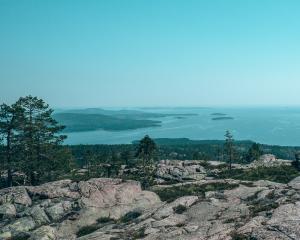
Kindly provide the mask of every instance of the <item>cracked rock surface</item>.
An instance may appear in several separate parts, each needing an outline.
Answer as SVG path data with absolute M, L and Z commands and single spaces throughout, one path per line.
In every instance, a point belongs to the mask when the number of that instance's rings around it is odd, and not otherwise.
M 254 182 L 248 182 L 236 180 L 214 180 L 204 179 L 197 181 L 171 185 L 157 186 L 163 190 L 172 187 L 196 185 L 200 188 L 212 184 L 230 185 L 235 187 L 206 191 L 204 195 L 191 195 L 181 196 L 170 202 L 162 202 L 156 193 L 142 190 L 139 183 L 135 181 L 123 181 L 119 179 L 112 179 L 100 178 L 87 181 L 75 182 L 68 180 L 57 181 L 34 187 L 15 187 L 0 190 L 0 239 L 61 240 L 114 240 L 118 239 L 173 240 L 234 240 L 238 239 L 273 240 L 277 239 L 296 240 L 300 239 L 300 178 L 296 178 L 286 185 L 262 180 Z

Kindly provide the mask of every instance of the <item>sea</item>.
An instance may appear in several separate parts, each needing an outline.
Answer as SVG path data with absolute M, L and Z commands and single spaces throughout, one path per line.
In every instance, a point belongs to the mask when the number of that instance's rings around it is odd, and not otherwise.
M 171 116 L 152 119 L 161 121 L 161 126 L 131 130 L 119 131 L 108 131 L 100 130 L 92 131 L 67 133 L 68 137 L 64 144 L 128 144 L 140 139 L 147 134 L 152 138 L 188 138 L 194 140 L 223 140 L 226 130 L 230 130 L 236 140 L 251 140 L 260 143 L 265 144 L 287 146 L 300 146 L 300 107 L 228 107 L 224 108 L 212 107 L 174 107 L 172 108 L 131 108 L 134 110 L 156 113 L 181 114 L 198 114 L 194 116 L 182 116 L 184 117 Z M 212 118 L 227 117 L 233 119 L 214 120 Z

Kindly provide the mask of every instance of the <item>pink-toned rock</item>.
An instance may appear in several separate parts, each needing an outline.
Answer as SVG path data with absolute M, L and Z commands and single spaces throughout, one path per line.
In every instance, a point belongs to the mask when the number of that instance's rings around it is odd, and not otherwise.
M 82 195 L 80 202 L 82 207 L 99 207 L 97 208 L 106 207 L 111 207 L 117 204 L 125 204 L 132 203 L 135 198 L 142 192 L 141 187 L 139 183 L 135 181 L 128 181 L 124 182 L 120 179 L 108 179 L 102 178 L 104 179 L 92 179 L 88 181 L 78 183 L 79 190 Z
M 42 198 L 47 198 L 51 199 L 56 198 L 62 198 L 64 197 L 76 199 L 80 197 L 80 194 L 72 189 L 71 186 L 74 188 L 71 180 L 62 180 L 53 182 L 43 184 L 39 186 L 30 186 L 26 187 L 27 191 L 32 195 L 34 196 L 38 196 Z

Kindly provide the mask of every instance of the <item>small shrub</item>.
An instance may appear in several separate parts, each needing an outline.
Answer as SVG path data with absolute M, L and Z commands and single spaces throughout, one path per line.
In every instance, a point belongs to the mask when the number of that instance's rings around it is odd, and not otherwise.
M 185 225 L 185 223 L 179 223 L 175 226 L 178 227 L 184 227 Z
M 260 203 L 259 203 L 255 205 L 253 205 L 250 209 L 252 216 L 256 216 L 261 212 L 267 212 L 278 207 L 279 205 L 278 203 L 274 202 L 266 204 Z
M 222 179 L 229 178 L 243 180 L 248 181 L 267 180 L 275 182 L 283 183 L 287 183 L 296 177 L 299 176 L 299 173 L 294 167 L 290 166 L 275 166 L 271 167 L 258 167 L 254 169 L 240 169 L 224 170 L 219 173 L 214 177 Z
M 139 217 L 140 215 L 141 217 L 141 213 L 138 211 L 131 211 L 129 212 L 123 216 L 120 220 L 120 222 L 125 223 L 129 222 Z
M 238 187 L 238 184 L 218 183 L 212 183 L 210 184 L 200 185 L 194 184 L 175 186 L 165 188 L 155 189 L 153 191 L 158 194 L 161 200 L 164 201 L 171 202 L 182 196 L 198 196 L 204 198 L 205 194 L 205 192 L 210 191 L 216 191 L 221 190 L 232 189 Z
M 145 237 L 146 236 L 145 232 L 145 228 L 142 228 L 138 230 L 133 233 L 132 236 L 134 240 L 136 239 L 140 239 Z
M 104 223 L 113 222 L 114 220 L 108 217 L 102 217 L 96 220 L 98 221 L 96 222 L 100 223 Z
M 99 229 L 99 226 L 97 225 L 89 225 L 91 226 L 87 226 L 83 227 L 76 233 L 77 237 L 81 237 L 89 234 L 94 232 Z
M 227 222 L 227 224 L 231 223 L 235 223 L 236 221 L 236 219 L 233 218 L 227 219 L 222 222 L 226 224 Z
M 28 240 L 30 236 L 29 234 L 18 234 L 18 235 L 11 238 L 11 240 Z
M 234 231 L 231 235 L 232 240 L 257 240 L 257 238 L 250 236 L 246 236 L 248 235 L 240 234 L 235 232 Z
M 180 214 L 181 214 L 187 210 L 187 207 L 183 205 L 179 205 L 173 208 L 173 209 L 175 213 Z

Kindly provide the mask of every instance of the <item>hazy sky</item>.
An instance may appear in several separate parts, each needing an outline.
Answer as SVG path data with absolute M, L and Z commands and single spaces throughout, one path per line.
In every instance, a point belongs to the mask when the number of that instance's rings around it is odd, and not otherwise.
M 0 0 L 0 102 L 12 102 L 20 96 L 30 94 L 42 97 L 54 107 L 81 106 L 185 106 L 230 105 L 300 105 L 300 0 L 294 0 L 104 0 Z

